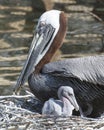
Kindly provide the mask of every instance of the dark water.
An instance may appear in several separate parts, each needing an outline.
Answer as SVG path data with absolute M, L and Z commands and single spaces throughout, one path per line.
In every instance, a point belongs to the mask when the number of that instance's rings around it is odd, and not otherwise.
M 8 94 L 12 94 L 13 87 L 16 82 L 17 78 L 19 75 L 26 58 L 32 39 L 33 33 L 33 28 L 36 26 L 38 18 L 42 12 L 41 9 L 39 13 L 38 8 L 35 12 L 32 9 L 31 3 L 27 0 L 25 0 L 25 4 L 20 2 L 19 0 L 14 2 L 14 4 L 12 0 L 9 0 L 9 2 L 5 0 L 5 2 L 1 0 L 0 1 L 1 2 L 0 9 L 0 94 L 3 95 Z M 78 16 L 77 21 L 76 23 L 75 20 L 76 20 L 73 16 L 71 20 L 68 20 L 68 29 L 66 38 L 62 47 L 57 52 L 53 60 L 57 60 L 56 56 L 60 58 L 59 59 L 76 57 L 99 54 L 102 49 L 103 43 L 102 45 L 103 39 L 103 38 L 101 34 L 90 34 L 88 28 L 90 28 L 89 24 L 84 21 L 81 22 L 83 22 L 83 26 L 87 33 L 83 33 L 75 35 L 70 34 L 69 30 L 74 31 L 77 27 L 77 32 L 79 29 L 81 33 L 82 32 L 80 26 L 81 20 L 78 15 L 76 16 Z M 93 21 L 91 21 L 91 24 L 93 24 L 92 28 L 94 27 L 98 28 L 98 27 L 102 28 L 102 25 L 98 25 L 100 24 L 98 23 L 95 25 Z M 73 23 L 75 26 L 74 27 L 73 29 L 72 27 Z M 83 20 L 81 13 L 80 15 Z

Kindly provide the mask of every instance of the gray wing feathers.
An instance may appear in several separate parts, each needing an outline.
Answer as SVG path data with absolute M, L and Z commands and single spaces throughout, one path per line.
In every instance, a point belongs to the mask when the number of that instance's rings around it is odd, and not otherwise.
M 45 73 L 46 73 L 58 76 L 69 77 L 77 78 L 83 81 L 83 80 L 85 81 L 92 82 L 96 84 L 104 84 L 104 56 L 92 56 L 88 57 L 78 58 L 63 60 L 61 61 L 53 62 L 49 63 L 44 66 L 42 72 Z

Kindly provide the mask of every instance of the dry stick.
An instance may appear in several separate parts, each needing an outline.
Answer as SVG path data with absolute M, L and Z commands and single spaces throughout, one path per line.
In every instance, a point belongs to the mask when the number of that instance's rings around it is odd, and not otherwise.
M 101 22 L 103 22 L 103 21 L 100 17 L 93 13 L 89 11 L 84 10 L 84 12 L 89 14 Z
M 16 99 L 24 98 L 28 98 L 33 96 L 31 95 L 9 95 L 5 96 L 0 96 L 0 100 L 11 98 L 18 98 Z
M 32 123 L 28 122 L 23 130 L 27 130 L 28 128 L 31 124 Z

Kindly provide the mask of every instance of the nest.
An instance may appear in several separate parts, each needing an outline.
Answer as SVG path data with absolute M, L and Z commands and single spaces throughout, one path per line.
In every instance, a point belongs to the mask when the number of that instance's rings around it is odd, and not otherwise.
M 30 95 L 21 96 L 11 95 L 9 96 L 0 96 L 0 129 L 7 128 L 5 129 L 11 130 L 16 129 L 16 130 L 20 129 L 25 130 L 43 130 L 44 129 L 61 130 L 59 129 L 64 130 L 62 129 L 69 130 L 95 130 L 99 129 L 100 130 L 104 129 L 104 119 L 103 117 L 98 119 L 82 118 L 79 116 L 63 117 L 59 117 L 51 116 L 41 115 L 41 111 L 43 104 L 36 98 Z

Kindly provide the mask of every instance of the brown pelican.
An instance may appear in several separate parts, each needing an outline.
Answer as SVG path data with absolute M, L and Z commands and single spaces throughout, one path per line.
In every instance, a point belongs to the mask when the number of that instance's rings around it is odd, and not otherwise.
M 77 111 L 79 110 L 79 107 L 76 100 L 74 93 L 72 88 L 68 86 L 61 86 L 58 90 L 58 98 L 61 100 L 56 100 L 52 98 L 51 98 L 47 101 L 45 102 L 43 107 L 42 110 L 42 114 L 50 115 L 61 116 L 61 115 L 66 116 L 71 116 L 74 109 Z
M 104 95 L 104 56 L 94 56 L 79 58 L 75 58 L 58 61 L 54 62 L 49 62 L 56 51 L 61 45 L 65 35 L 66 34 L 67 22 L 64 12 L 63 12 L 56 10 L 52 10 L 46 12 L 40 17 L 32 43 L 30 49 L 27 60 L 24 66 L 20 76 L 15 87 L 15 91 L 16 93 L 19 89 L 25 82 L 27 79 L 30 88 L 33 94 L 42 101 L 46 101 L 50 98 L 57 98 L 57 92 L 59 87 L 62 86 L 69 86 L 73 88 L 75 95 L 77 101 L 83 112 L 87 114 L 84 116 L 91 117 L 99 117 L 104 111 L 104 99 L 103 101 Z M 89 107 L 89 105 L 91 107 L 91 111 Z M 90 111 L 87 113 L 85 112 Z

